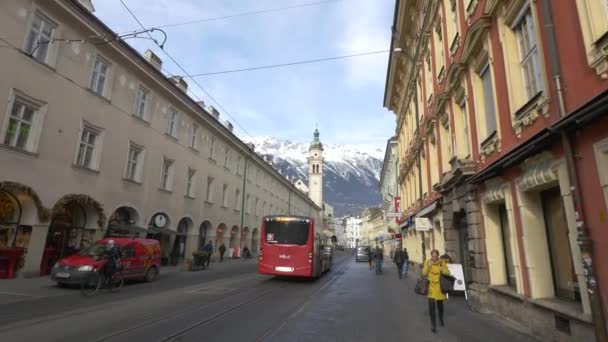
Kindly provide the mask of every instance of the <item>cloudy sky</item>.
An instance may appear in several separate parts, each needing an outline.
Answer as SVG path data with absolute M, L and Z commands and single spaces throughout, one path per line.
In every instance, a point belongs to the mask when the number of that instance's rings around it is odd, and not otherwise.
M 164 49 L 191 74 L 196 74 L 284 63 L 385 50 L 389 49 L 394 0 L 123 0 L 146 27 L 162 27 L 169 36 Z M 382 146 L 394 132 L 395 116 L 382 107 L 388 53 L 382 53 L 347 59 L 279 68 L 197 77 L 196 81 L 222 106 L 220 110 L 222 118 L 235 122 L 235 131 L 242 136 L 271 136 L 302 142 L 310 141 L 317 122 L 323 142 L 339 144 L 371 144 Z M 139 26 L 118 0 L 95 0 L 96 15 L 117 32 L 137 30 Z M 163 59 L 166 71 L 175 75 L 185 75 L 151 40 L 128 39 L 141 52 L 150 47 Z M 218 107 L 192 80 L 187 80 L 194 96 Z M 294 8 L 251 15 L 242 15 L 216 20 L 204 20 L 285 7 Z M 200 22 L 184 25 L 164 26 L 198 20 Z M 162 35 L 157 33 L 153 35 L 162 40 Z

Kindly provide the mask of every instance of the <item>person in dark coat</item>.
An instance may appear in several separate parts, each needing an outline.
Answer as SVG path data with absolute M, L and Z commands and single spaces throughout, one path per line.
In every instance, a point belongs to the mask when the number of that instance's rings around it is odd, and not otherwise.
M 374 255 L 374 259 L 376 267 L 376 273 L 377 275 L 382 274 L 382 268 L 383 264 L 384 252 L 382 248 L 378 247 L 377 247 L 375 252 Z
M 206 260 L 206 268 L 209 268 L 211 257 L 211 256 L 213 252 L 213 246 L 211 241 L 208 241 L 206 245 L 205 244 L 204 249 Z
M 224 255 L 226 251 L 226 248 L 224 244 L 222 243 L 219 248 L 220 256 L 220 262 L 223 262 Z
M 407 251 L 407 248 L 404 248 L 403 251 L 404 260 L 403 275 L 407 277 L 408 272 L 409 268 L 409 255 Z
M 394 252 L 393 260 L 395 263 L 397 267 L 397 271 L 399 279 L 403 279 L 402 278 L 404 259 L 403 251 L 399 249 Z

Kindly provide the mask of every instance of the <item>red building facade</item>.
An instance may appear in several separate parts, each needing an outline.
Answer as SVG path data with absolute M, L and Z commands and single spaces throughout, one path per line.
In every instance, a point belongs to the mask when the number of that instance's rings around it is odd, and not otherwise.
M 608 107 L 608 2 L 597 0 L 474 0 L 406 1 L 397 1 L 384 105 L 397 113 L 400 160 L 400 182 L 404 198 L 405 218 L 427 216 L 439 223 L 445 251 L 464 265 L 474 307 L 515 321 L 545 340 L 588 340 L 605 338 L 608 301 Z M 404 240 L 416 236 L 411 232 L 404 232 Z

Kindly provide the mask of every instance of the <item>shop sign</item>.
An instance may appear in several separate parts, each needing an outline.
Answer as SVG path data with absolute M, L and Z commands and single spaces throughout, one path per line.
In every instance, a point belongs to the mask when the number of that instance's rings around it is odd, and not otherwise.
M 423 217 L 416 217 L 415 220 L 415 229 L 418 231 L 428 231 L 432 229 L 432 224 L 430 219 Z

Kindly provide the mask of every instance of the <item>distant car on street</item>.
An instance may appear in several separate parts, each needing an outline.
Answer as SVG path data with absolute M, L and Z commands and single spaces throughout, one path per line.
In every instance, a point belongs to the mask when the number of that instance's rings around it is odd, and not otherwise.
M 355 254 L 356 258 L 356 262 L 363 261 L 369 261 L 369 256 L 368 252 L 369 250 L 369 246 L 360 246 L 356 248 Z
M 157 240 L 150 239 L 132 238 L 114 237 L 100 240 L 90 246 L 83 249 L 78 253 L 59 260 L 54 266 L 51 271 L 51 279 L 55 281 L 60 285 L 73 285 L 80 284 L 85 275 L 92 271 L 96 271 L 105 265 L 106 261 L 103 256 L 106 249 L 106 245 L 109 240 L 114 240 L 117 246 L 122 250 L 123 258 L 123 274 L 126 279 L 141 279 L 149 282 L 154 280 L 159 273 L 160 267 L 160 246 Z

